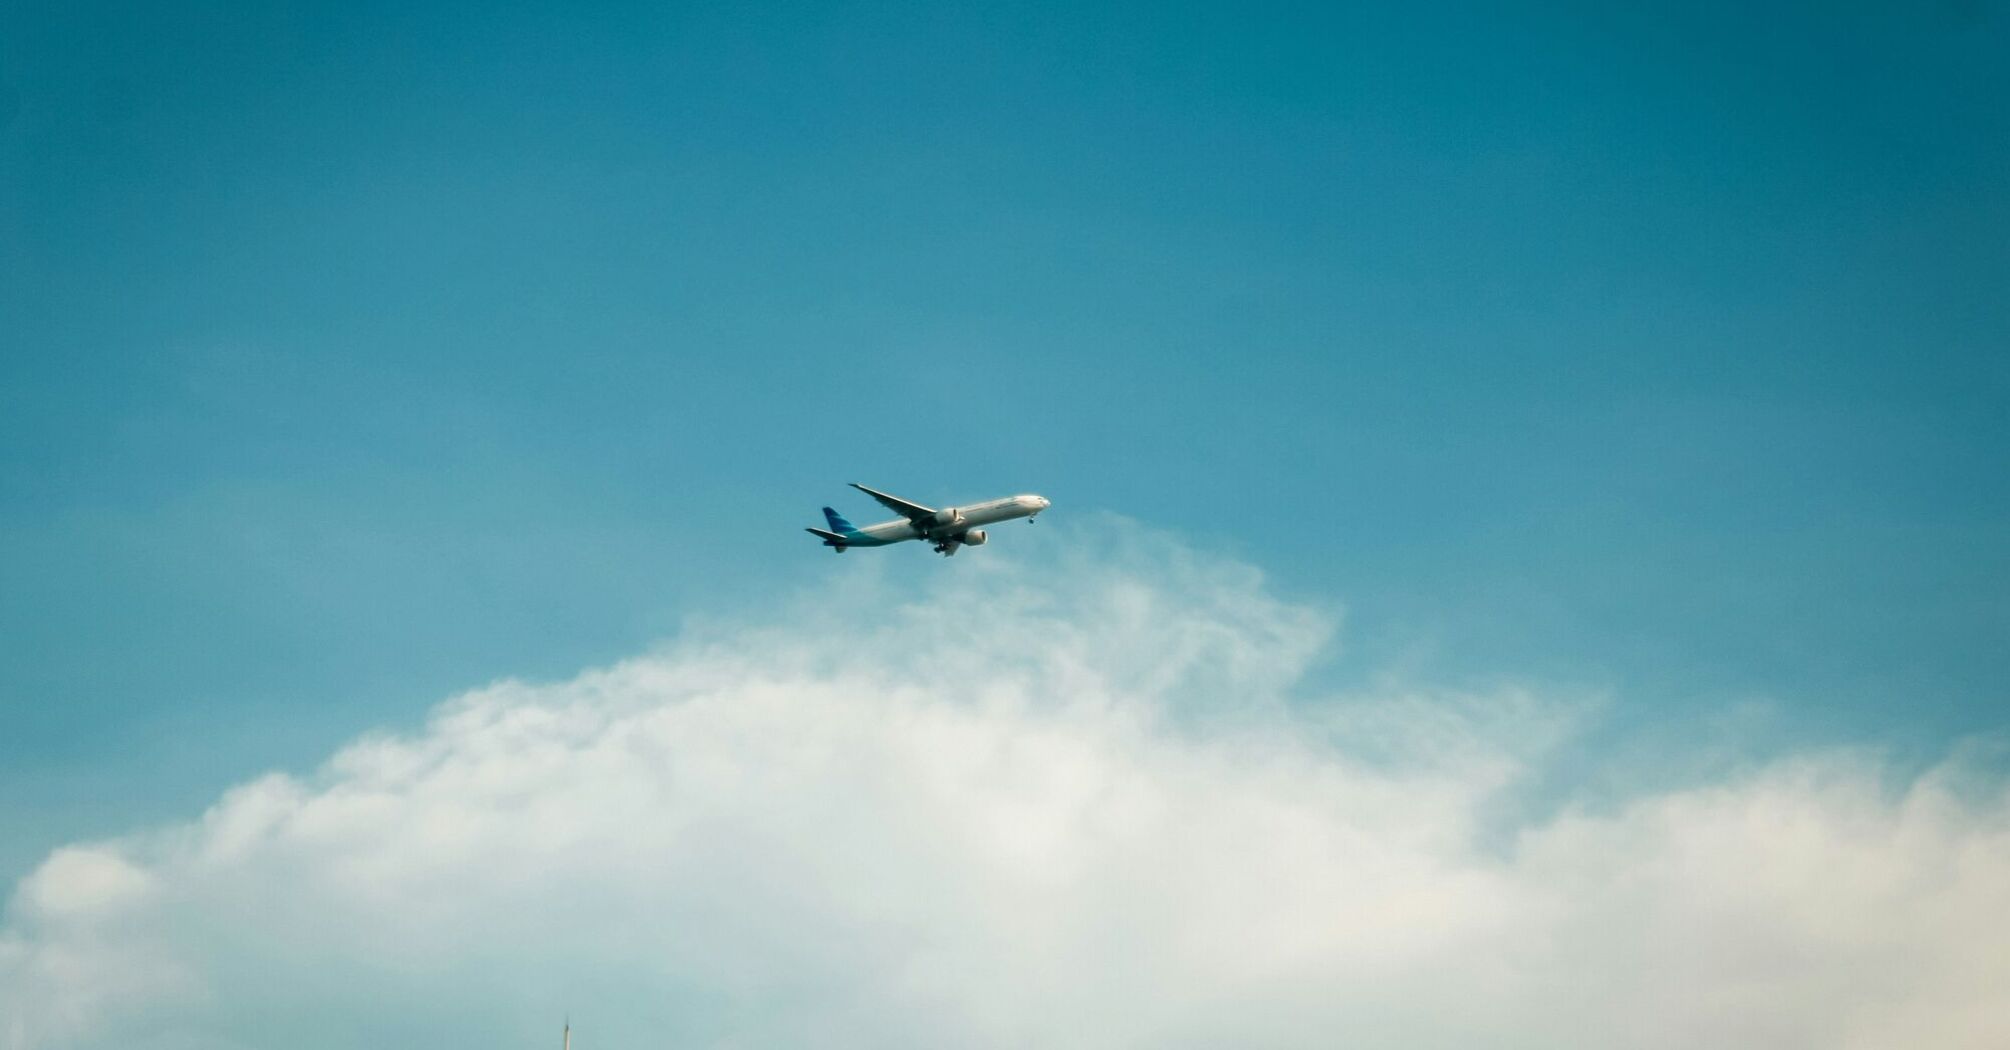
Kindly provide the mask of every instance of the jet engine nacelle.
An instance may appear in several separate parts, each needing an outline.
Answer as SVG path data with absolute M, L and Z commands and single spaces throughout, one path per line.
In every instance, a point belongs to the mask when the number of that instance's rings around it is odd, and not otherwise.
M 948 508 L 934 512 L 933 524 L 940 526 L 954 526 L 962 524 L 965 520 L 965 516 L 961 510 L 956 508 Z
M 988 539 L 987 533 L 983 530 L 971 530 L 962 535 L 961 542 L 967 546 L 974 546 L 983 545 Z

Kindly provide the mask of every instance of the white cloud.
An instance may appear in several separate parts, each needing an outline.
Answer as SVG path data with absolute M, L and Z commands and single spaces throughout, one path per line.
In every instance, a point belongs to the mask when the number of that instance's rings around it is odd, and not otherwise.
M 2000 1046 L 2010 1042 L 2010 800 L 1931 776 L 1892 790 L 1866 755 L 1793 756 L 1739 779 L 1546 818 L 1506 834 L 1488 824 L 1504 792 L 1537 772 L 1573 707 L 1517 691 L 1474 697 L 1398 688 L 1327 703 L 1286 702 L 1294 683 L 1329 644 L 1333 616 L 1275 600 L 1248 568 L 1216 565 L 1147 535 L 1110 565 L 1065 555 L 1036 565 L 994 548 L 946 565 L 920 593 L 901 593 L 868 561 L 765 625 L 698 628 L 664 651 L 552 686 L 505 682 L 447 702 L 420 732 L 356 741 L 311 777 L 268 776 L 235 788 L 193 824 L 57 852 L 16 890 L 0 942 L 0 1038 L 10 1048 L 541 1044 L 561 1010 L 580 1021 L 580 1045 L 1061 1046 Z
M 112 849 L 88 847 L 66 847 L 56 851 L 30 876 L 23 881 L 18 891 L 17 906 L 33 913 L 51 916 L 59 919 L 100 915 L 134 906 L 144 896 L 151 882 L 149 875 Z

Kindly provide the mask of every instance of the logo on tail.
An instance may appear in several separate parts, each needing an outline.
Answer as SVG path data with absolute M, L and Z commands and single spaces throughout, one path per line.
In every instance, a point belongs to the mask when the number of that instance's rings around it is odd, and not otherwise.
M 856 532 L 857 528 L 831 507 L 826 506 L 822 509 L 831 530 L 841 534 L 847 534 Z

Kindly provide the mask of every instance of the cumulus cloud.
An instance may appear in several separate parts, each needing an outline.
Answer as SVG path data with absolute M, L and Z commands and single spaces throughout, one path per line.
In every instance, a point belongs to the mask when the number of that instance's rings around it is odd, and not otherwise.
M 1301 695 L 1306 668 L 1332 650 L 1333 612 L 1279 601 L 1256 573 L 1145 535 L 1111 560 L 995 548 L 939 566 L 918 592 L 891 585 L 886 563 L 854 558 L 830 584 L 753 624 L 695 626 L 662 650 L 558 684 L 504 682 L 444 702 L 419 731 L 356 740 L 309 776 L 274 774 L 237 786 L 190 824 L 58 851 L 15 890 L 0 937 L 0 1037 L 10 1047 L 347 1047 L 366 1041 L 452 1046 L 539 1045 L 562 1010 L 579 1020 L 580 1045 L 845 1046 L 2000 1046 L 2010 1040 L 2010 799 L 1938 771 L 1896 787 L 1869 755 L 1788 756 L 1736 779 L 1558 812 L 1500 829 L 1501 797 L 1539 772 L 1576 708 L 1529 692 L 1464 695 L 1410 685 L 1331 700 Z

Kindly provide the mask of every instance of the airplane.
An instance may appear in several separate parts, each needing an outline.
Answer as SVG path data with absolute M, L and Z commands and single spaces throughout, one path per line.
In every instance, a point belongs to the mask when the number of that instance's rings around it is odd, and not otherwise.
M 1023 494 L 970 505 L 936 510 L 854 483 L 849 484 L 903 517 L 858 529 L 831 507 L 822 508 L 830 529 L 805 529 L 822 538 L 824 545 L 841 554 L 850 547 L 874 547 L 915 539 L 930 539 L 936 552 L 951 557 L 960 546 L 978 546 L 988 541 L 987 531 L 975 527 L 1023 517 L 1030 522 L 1037 514 L 1051 506 L 1051 501 L 1039 495 Z

